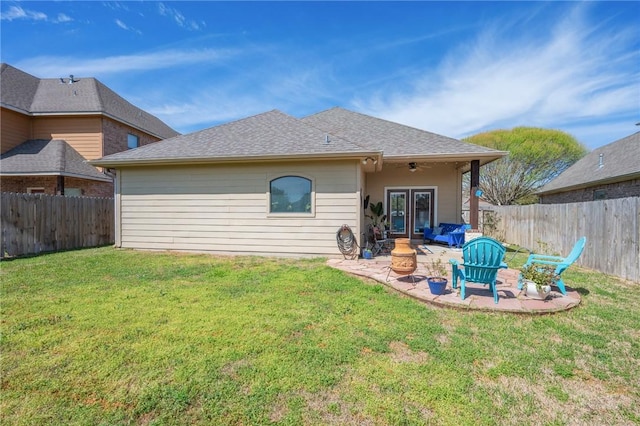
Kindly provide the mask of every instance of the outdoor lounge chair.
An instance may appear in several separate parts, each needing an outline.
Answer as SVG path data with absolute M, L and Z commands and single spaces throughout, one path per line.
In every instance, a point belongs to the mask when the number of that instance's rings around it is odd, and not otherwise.
M 497 275 L 498 270 L 507 266 L 503 259 L 506 249 L 500 242 L 488 237 L 478 237 L 464 244 L 462 248 L 463 258 L 463 263 L 459 263 L 456 259 L 451 259 L 452 269 L 452 287 L 457 289 L 457 283 L 459 279 L 461 288 L 460 292 L 461 300 L 465 299 L 466 282 L 488 284 L 494 296 L 494 302 L 498 304 L 498 295 L 496 287 Z
M 447 244 L 451 247 L 455 247 L 459 248 L 464 244 L 465 232 L 466 230 L 471 228 L 471 225 L 466 224 L 440 223 L 440 226 L 435 228 L 425 228 L 423 238 L 426 245 L 427 241 Z
M 366 248 L 371 250 L 373 256 L 379 255 L 379 253 L 388 251 L 387 242 L 372 225 L 369 225 L 366 236 Z
M 560 275 L 579 258 L 584 249 L 586 242 L 586 237 L 581 237 L 575 244 L 573 248 L 567 257 L 534 254 L 530 254 L 526 263 L 524 266 L 528 266 L 532 264 L 537 265 L 549 265 L 556 266 L 555 271 L 555 278 L 554 283 L 563 295 L 566 295 L 566 289 L 565 284 Z M 518 289 L 522 289 L 523 285 L 522 276 L 519 277 Z

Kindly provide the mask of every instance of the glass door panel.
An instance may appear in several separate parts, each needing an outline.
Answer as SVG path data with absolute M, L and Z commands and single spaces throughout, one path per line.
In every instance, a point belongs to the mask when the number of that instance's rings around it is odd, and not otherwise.
M 412 223 L 413 221 L 412 232 L 414 238 L 420 238 L 424 233 L 424 228 L 430 228 L 433 221 L 433 213 L 432 209 L 433 201 L 433 190 L 412 190 Z
M 401 191 L 390 191 L 388 194 L 388 204 L 389 208 L 388 213 L 388 217 L 390 228 L 390 232 L 396 237 L 402 237 L 408 235 L 407 229 L 408 225 L 407 220 L 407 207 L 408 191 L 403 190 Z
M 434 211 L 435 193 L 434 189 L 417 188 L 413 189 L 408 188 L 406 189 L 398 189 L 388 190 L 387 195 L 387 219 L 389 223 L 391 238 L 401 238 L 422 239 L 424 234 L 425 227 L 429 228 L 434 226 Z

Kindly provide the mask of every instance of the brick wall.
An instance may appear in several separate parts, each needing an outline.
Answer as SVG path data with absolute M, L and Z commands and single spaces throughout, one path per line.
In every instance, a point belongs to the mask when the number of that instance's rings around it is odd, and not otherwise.
M 0 178 L 0 188 L 2 192 L 26 193 L 28 188 L 44 188 L 44 194 L 56 195 L 57 181 L 57 176 L 23 176 L 21 177 L 4 177 Z M 80 188 L 82 192 L 82 196 L 95 197 L 113 197 L 114 193 L 113 183 L 97 181 L 66 177 L 64 181 L 65 188 Z
M 3 192 L 22 193 L 26 193 L 28 188 L 44 188 L 45 194 L 55 195 L 56 193 L 57 178 L 54 176 L 35 176 L 31 177 L 4 177 L 0 178 L 0 187 Z
M 604 184 L 582 189 L 553 194 L 543 195 L 540 198 L 540 203 L 545 204 L 558 204 L 576 202 L 593 201 L 595 191 L 603 191 L 605 195 L 603 199 L 613 199 L 640 196 L 640 179 L 635 179 L 627 181 L 609 184 Z
M 159 139 L 133 128 L 108 118 L 103 118 L 102 122 L 104 139 L 103 154 L 104 156 L 115 153 L 128 150 L 127 141 L 128 134 L 132 134 L 138 136 L 139 140 L 139 146 L 146 145 L 158 141 Z
M 114 197 L 114 187 L 113 183 L 66 177 L 65 180 L 65 188 L 81 188 L 83 196 L 94 197 Z

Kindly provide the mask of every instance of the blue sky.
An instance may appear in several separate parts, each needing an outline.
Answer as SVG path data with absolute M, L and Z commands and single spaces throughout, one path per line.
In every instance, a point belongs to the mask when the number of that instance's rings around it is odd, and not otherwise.
M 526 125 L 565 130 L 591 149 L 639 131 L 640 110 L 640 2 L 151 2 L 67 2 L 1 1 L 1 60 L 40 78 L 95 77 L 129 101 L 159 117 L 183 134 L 274 109 L 299 117 L 338 106 L 460 139 L 482 131 Z

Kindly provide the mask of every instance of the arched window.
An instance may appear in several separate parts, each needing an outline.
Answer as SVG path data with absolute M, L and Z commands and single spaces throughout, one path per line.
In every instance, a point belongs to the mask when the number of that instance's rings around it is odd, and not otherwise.
M 312 180 L 298 176 L 283 176 L 270 181 L 269 189 L 270 193 L 270 213 L 312 213 Z

